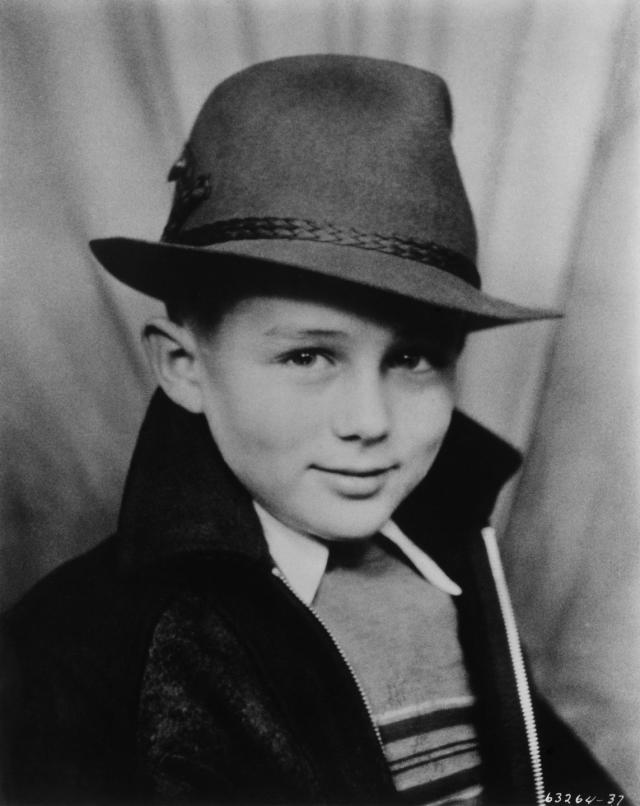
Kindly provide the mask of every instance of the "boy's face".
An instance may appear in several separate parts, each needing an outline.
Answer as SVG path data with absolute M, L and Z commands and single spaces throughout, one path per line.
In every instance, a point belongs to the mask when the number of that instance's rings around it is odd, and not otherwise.
M 453 368 L 440 369 L 429 362 L 430 342 L 426 334 L 403 332 L 402 324 L 336 304 L 276 295 L 246 296 L 227 310 L 212 336 L 197 338 L 202 374 L 202 409 L 224 459 L 257 502 L 279 520 L 298 531 L 328 539 L 348 539 L 368 537 L 385 524 L 399 504 L 425 476 L 437 454 L 450 421 L 454 400 Z

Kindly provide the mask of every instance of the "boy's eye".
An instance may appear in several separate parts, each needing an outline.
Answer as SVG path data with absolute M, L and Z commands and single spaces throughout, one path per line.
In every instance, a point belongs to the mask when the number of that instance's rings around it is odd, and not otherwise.
M 319 366 L 329 361 L 328 357 L 318 350 L 310 349 L 300 349 L 288 353 L 283 357 L 282 362 L 286 365 L 307 368 Z
M 391 359 L 390 364 L 392 367 L 406 369 L 415 372 L 429 372 L 435 367 L 423 353 L 410 351 L 403 351 L 398 353 Z

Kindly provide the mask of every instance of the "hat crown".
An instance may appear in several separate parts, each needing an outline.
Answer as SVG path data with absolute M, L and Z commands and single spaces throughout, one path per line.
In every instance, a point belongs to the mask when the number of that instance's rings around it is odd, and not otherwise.
M 221 83 L 207 99 L 193 127 L 178 175 L 187 168 L 182 184 L 179 180 L 166 240 L 173 240 L 171 232 L 181 234 L 223 221 L 241 219 L 296 219 L 419 242 L 431 242 L 475 260 L 476 238 L 473 218 L 451 146 L 451 103 L 444 81 L 432 73 L 397 63 L 361 57 L 319 55 L 279 59 L 252 66 Z
M 230 271 L 245 276 L 282 270 L 298 282 L 303 271 L 414 303 L 444 309 L 462 316 L 466 330 L 557 316 L 556 312 L 519 306 L 483 293 L 475 262 L 476 236 L 472 215 L 451 145 L 452 110 L 447 87 L 439 76 L 410 66 L 366 57 L 315 55 L 283 58 L 255 65 L 223 81 L 205 101 L 183 153 L 168 175 L 176 184 L 173 206 L 160 243 L 120 237 L 91 241 L 92 251 L 110 272 L 132 287 L 166 301 L 207 277 L 215 282 Z

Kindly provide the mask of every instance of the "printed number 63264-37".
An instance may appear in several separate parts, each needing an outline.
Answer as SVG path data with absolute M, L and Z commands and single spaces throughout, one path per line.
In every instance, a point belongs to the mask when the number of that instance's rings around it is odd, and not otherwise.
M 570 793 L 548 792 L 545 797 L 545 803 L 550 804 L 567 804 L 570 806 L 583 804 L 586 806 L 592 806 L 592 804 L 602 804 L 605 806 L 621 806 L 624 799 L 624 795 L 615 793 L 609 793 L 606 797 L 579 793 Z

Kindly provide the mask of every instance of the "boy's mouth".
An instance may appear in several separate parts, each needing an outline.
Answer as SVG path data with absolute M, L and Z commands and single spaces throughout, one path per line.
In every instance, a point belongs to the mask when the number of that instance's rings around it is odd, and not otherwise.
M 313 465 L 314 468 L 323 472 L 341 476 L 359 478 L 368 478 L 381 476 L 398 467 L 397 463 L 389 466 L 370 468 L 363 468 L 365 469 L 355 468 L 329 467 L 318 465 Z
M 341 467 L 314 465 L 313 469 L 318 470 L 325 480 L 328 487 L 332 492 L 342 498 L 354 500 L 365 500 L 377 497 L 386 486 L 390 475 L 399 465 L 392 464 L 383 466 L 362 468 L 358 467 Z

